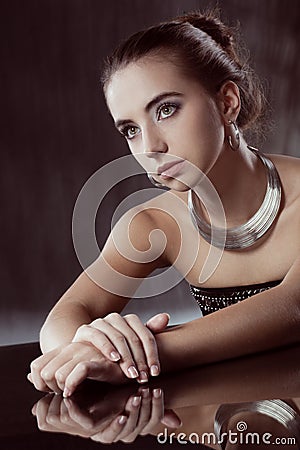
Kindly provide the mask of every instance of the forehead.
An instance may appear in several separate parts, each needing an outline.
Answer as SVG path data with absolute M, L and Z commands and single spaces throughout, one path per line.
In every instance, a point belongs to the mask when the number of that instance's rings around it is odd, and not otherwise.
M 147 57 L 135 62 L 129 63 L 126 67 L 119 70 L 113 75 L 106 89 L 106 100 L 111 113 L 114 119 L 119 118 L 130 117 L 131 111 L 143 109 L 150 100 L 162 92 L 174 91 L 184 93 L 194 88 L 195 83 L 181 72 L 178 66 L 169 60 L 152 57 Z

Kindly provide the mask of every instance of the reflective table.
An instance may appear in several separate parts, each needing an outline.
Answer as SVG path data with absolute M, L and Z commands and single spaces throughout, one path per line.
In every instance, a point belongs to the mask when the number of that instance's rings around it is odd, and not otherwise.
M 217 449 L 268 448 L 272 445 L 279 449 L 300 449 L 300 345 L 201 367 L 153 378 L 150 383 L 142 387 L 133 380 L 119 387 L 86 379 L 70 399 L 65 400 L 59 395 L 39 393 L 27 380 L 30 362 L 40 354 L 38 343 L 12 346 L 0 347 L 1 365 L 1 414 L 0 449 L 83 449 L 87 450 L 106 446 L 111 443 L 115 448 L 138 448 L 149 449 L 165 447 L 179 448 L 195 446 L 199 449 Z M 122 425 L 116 419 L 124 416 L 126 423 Z

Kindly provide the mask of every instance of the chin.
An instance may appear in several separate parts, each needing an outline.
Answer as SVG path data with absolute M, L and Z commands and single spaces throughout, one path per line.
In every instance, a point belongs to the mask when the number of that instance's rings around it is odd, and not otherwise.
M 167 184 L 164 184 L 171 189 L 175 191 L 182 192 L 186 192 L 190 190 L 191 188 L 182 182 L 179 181 L 175 179 L 171 179 Z

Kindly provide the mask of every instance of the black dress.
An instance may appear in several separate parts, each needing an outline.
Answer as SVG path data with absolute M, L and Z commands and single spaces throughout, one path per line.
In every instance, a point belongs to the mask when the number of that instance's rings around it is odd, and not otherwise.
M 279 284 L 283 280 L 278 280 L 255 284 L 230 287 L 216 288 L 201 288 L 191 285 L 190 286 L 190 290 L 201 310 L 203 315 L 204 316 L 223 308 L 239 302 L 256 294 L 273 287 Z

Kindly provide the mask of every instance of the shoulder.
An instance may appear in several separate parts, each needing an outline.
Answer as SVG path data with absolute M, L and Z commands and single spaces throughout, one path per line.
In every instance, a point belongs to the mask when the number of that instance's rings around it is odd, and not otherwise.
M 266 155 L 274 164 L 279 174 L 282 184 L 285 196 L 286 201 L 286 205 L 288 206 L 295 202 L 300 202 L 300 158 L 295 157 L 287 155 L 276 154 L 272 154 L 266 153 Z
M 133 245 L 141 251 L 145 251 L 150 245 L 155 253 L 162 252 L 163 248 L 162 259 L 166 265 L 170 265 L 179 251 L 182 243 L 182 234 L 186 228 L 186 222 L 187 204 L 186 199 L 187 193 L 182 193 L 171 190 L 169 191 L 164 191 L 155 197 L 130 209 L 121 220 L 123 229 L 128 229 L 129 240 L 135 244 Z M 130 221 L 130 226 L 127 225 Z
M 134 259 L 144 263 L 149 259 L 154 260 L 158 258 L 160 265 L 165 266 L 169 264 L 168 249 L 171 241 L 174 245 L 175 236 L 179 234 L 176 231 L 176 225 L 178 221 L 177 213 L 179 209 L 179 203 L 184 203 L 178 199 L 178 195 L 165 191 L 157 196 L 135 206 L 126 211 L 115 224 L 108 239 L 107 246 L 127 247 L 126 254 L 129 259 Z

